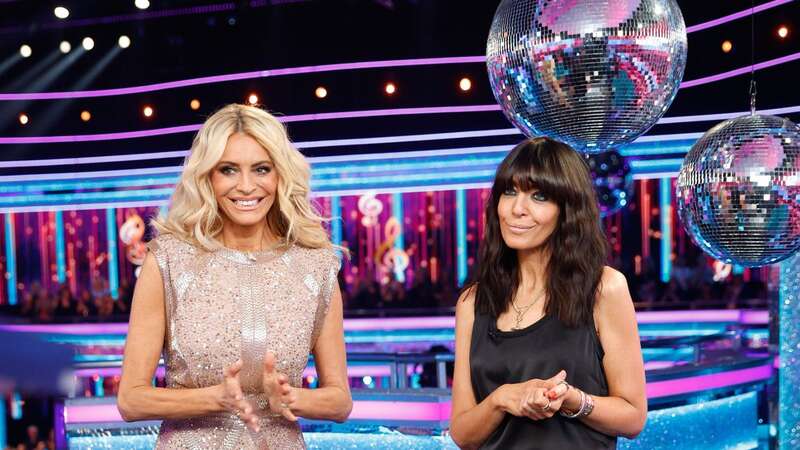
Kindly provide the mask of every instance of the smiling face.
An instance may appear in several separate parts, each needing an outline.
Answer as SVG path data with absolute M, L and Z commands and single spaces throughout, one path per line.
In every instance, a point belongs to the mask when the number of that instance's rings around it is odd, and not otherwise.
M 505 243 L 509 248 L 519 251 L 526 251 L 535 250 L 545 244 L 558 225 L 559 215 L 559 206 L 543 193 L 536 189 L 524 191 L 516 187 L 512 187 L 503 192 L 498 201 L 497 210 L 501 234 Z
M 234 133 L 228 140 L 222 156 L 213 170 L 210 178 L 214 193 L 225 227 L 241 227 L 248 228 L 265 224 L 267 214 L 274 203 L 278 184 L 278 176 L 268 152 L 254 138 L 242 133 Z

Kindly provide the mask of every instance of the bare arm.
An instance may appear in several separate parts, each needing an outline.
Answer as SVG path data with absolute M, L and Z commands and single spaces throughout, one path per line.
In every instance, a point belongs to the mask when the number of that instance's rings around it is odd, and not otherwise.
M 124 355 L 122 373 L 117 401 L 118 408 L 124 421 L 132 421 L 154 419 L 179 419 L 206 415 L 231 409 L 235 406 L 243 410 L 250 407 L 244 403 L 231 404 L 232 399 L 227 395 L 226 386 L 222 384 L 210 387 L 191 389 L 179 389 L 157 388 L 152 386 L 152 380 L 160 357 L 165 335 L 166 323 L 164 292 L 161 275 L 153 255 L 149 253 L 146 257 L 134 291 L 129 326 Z
M 329 309 L 313 350 L 316 368 L 320 382 L 320 387 L 315 389 L 297 388 L 290 386 L 285 375 L 277 374 L 281 399 L 277 402 L 286 404 L 288 408 L 282 413 L 290 420 L 296 420 L 296 416 L 312 419 L 332 420 L 340 423 L 346 421 L 352 409 L 352 399 L 348 382 L 346 356 L 343 329 L 343 309 L 341 293 L 336 283 L 330 302 Z M 272 388 L 269 371 L 274 371 L 274 364 L 269 368 L 268 356 L 265 360 L 265 391 L 269 392 Z M 277 411 L 281 411 L 281 407 L 276 407 L 271 399 L 270 404 Z
M 452 406 L 450 424 L 450 434 L 454 442 L 461 448 L 470 449 L 479 447 L 494 431 L 504 418 L 506 413 L 501 407 L 494 392 L 486 398 L 479 404 L 476 401 L 471 382 L 470 367 L 470 351 L 471 337 L 474 319 L 475 288 L 465 291 L 456 303 L 455 354 L 455 364 L 452 391 Z
M 595 319 L 605 353 L 603 364 L 610 392 L 607 397 L 593 396 L 595 407 L 591 414 L 581 419 L 587 425 L 608 435 L 618 435 L 630 438 L 636 437 L 643 430 L 647 417 L 647 406 L 645 373 L 635 312 L 624 274 L 607 267 L 604 272 L 595 312 Z M 563 405 L 570 410 L 577 410 L 580 406 L 579 395 L 571 389 Z

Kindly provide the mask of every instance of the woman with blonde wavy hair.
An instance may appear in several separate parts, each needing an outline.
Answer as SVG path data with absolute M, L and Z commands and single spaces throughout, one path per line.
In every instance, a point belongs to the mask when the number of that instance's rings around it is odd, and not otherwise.
M 208 119 L 195 138 L 166 215 L 152 221 L 160 235 L 148 243 L 149 251 L 136 284 L 118 398 L 118 408 L 125 421 L 162 419 L 156 448 L 284 449 L 305 448 L 297 417 L 344 422 L 353 406 L 347 381 L 341 296 L 337 282 L 339 260 L 309 197 L 310 166 L 291 143 L 282 124 L 271 115 L 256 107 L 235 104 L 224 107 Z M 302 372 L 312 351 L 320 383 L 317 389 L 302 388 Z M 152 382 L 162 351 L 166 368 L 166 387 L 154 387 Z

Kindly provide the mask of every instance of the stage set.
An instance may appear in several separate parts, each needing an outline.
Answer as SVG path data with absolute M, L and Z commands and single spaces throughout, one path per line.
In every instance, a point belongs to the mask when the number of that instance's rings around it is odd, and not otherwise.
M 448 434 L 454 354 L 454 306 L 460 288 L 474 275 L 479 245 L 485 235 L 483 214 L 497 165 L 514 145 L 527 137 L 545 135 L 573 145 L 589 162 L 610 251 L 608 264 L 625 273 L 636 308 L 647 379 L 648 422 L 636 440 L 619 439 L 621 449 L 800 449 L 800 255 L 800 91 L 792 86 L 800 74 L 800 3 L 791 0 L 714 2 L 662 0 L 487 1 L 381 0 L 355 2 L 134 0 L 102 3 L 0 1 L 0 271 L 6 275 L 0 291 L 4 402 L 0 402 L 0 448 L 152 449 L 160 422 L 124 422 L 116 404 L 133 287 L 153 232 L 149 219 L 165 211 L 193 138 L 204 119 L 226 103 L 250 103 L 277 114 L 311 165 L 311 187 L 333 242 L 348 249 L 338 279 L 343 294 L 348 371 L 355 407 L 345 424 L 300 419 L 309 449 L 365 448 L 418 449 L 458 448 Z M 314 359 L 310 356 L 302 385 L 317 387 Z M 47 351 L 66 350 L 69 363 L 60 368 Z M 152 383 L 165 386 L 163 359 Z M 42 344 L 41 354 L 23 342 Z

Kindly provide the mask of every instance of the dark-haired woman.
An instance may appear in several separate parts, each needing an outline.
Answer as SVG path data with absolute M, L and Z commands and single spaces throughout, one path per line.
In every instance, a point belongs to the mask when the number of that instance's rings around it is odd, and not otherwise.
M 647 411 L 644 370 L 635 312 L 624 275 L 605 265 L 608 246 L 601 229 L 595 195 L 585 160 L 568 145 L 546 138 L 535 138 L 517 145 L 499 165 L 485 212 L 486 230 L 475 279 L 463 290 L 456 307 L 456 359 L 452 394 L 451 437 L 461 448 L 510 449 L 615 449 L 617 436 L 636 437 L 644 427 Z

